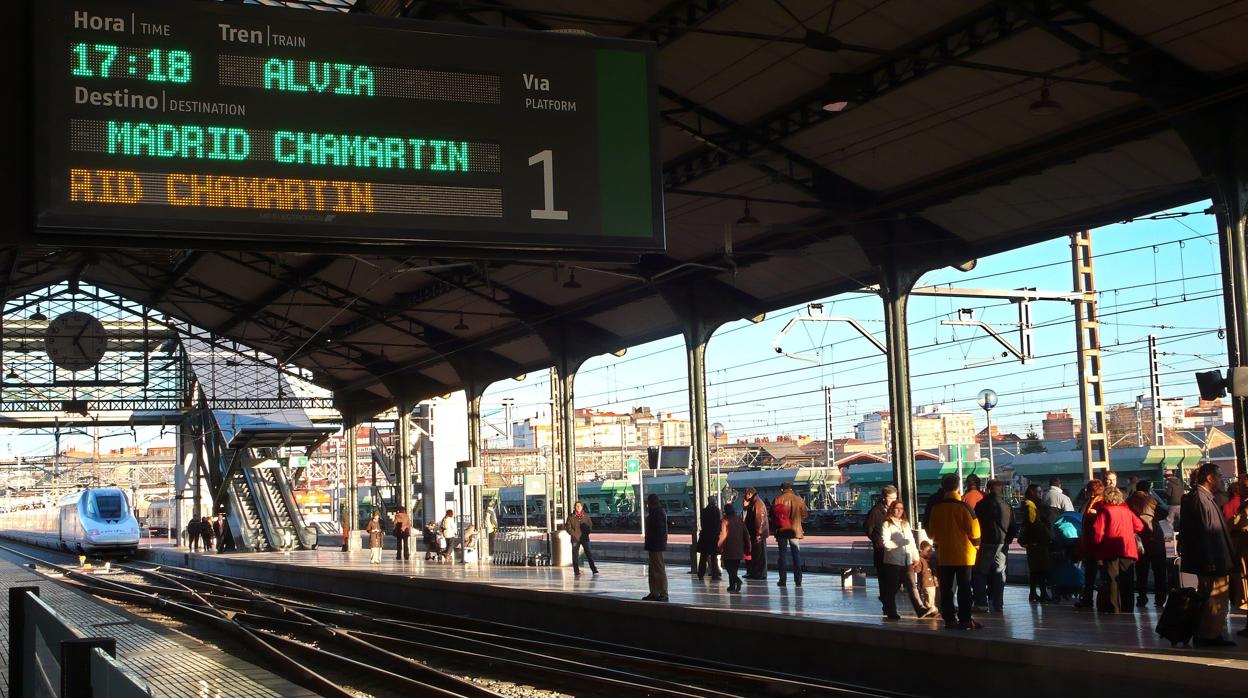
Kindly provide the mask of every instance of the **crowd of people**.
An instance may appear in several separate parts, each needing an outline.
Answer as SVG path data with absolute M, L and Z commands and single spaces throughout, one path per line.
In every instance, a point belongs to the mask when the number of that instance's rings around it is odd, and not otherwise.
M 228 519 L 223 513 L 218 513 L 214 519 L 204 516 L 197 518 L 192 517 L 185 528 L 185 535 L 188 547 L 193 552 L 209 552 L 215 549 L 217 553 L 222 553 L 236 550 L 236 543 L 232 534 Z
M 1037 484 L 1027 485 L 1017 510 L 1006 500 L 1003 481 L 981 482 L 977 476 L 945 475 L 940 490 L 929 498 L 920 527 L 912 526 L 893 486 L 886 486 L 867 517 L 864 530 L 872 544 L 884 617 L 898 620 L 896 594 L 903 589 L 918 618 L 941 616 L 949 629 L 978 629 L 975 613 L 1003 613 L 1007 563 L 1010 547 L 1015 541 L 1025 549 L 1030 603 L 1043 604 L 1075 598 L 1075 607 L 1106 613 L 1129 613 L 1148 605 L 1150 587 L 1156 608 L 1165 609 L 1172 589 L 1188 588 L 1198 610 L 1192 633 L 1195 646 L 1228 647 L 1236 644 L 1224 635 L 1231 604 L 1248 611 L 1248 476 L 1241 476 L 1227 486 L 1216 464 L 1206 463 L 1192 471 L 1189 488 L 1171 472 L 1157 491 L 1150 481 L 1132 478 L 1124 489 L 1113 471 L 1088 482 L 1073 502 L 1055 477 L 1046 489 Z M 1173 532 L 1178 557 L 1171 561 L 1166 542 Z M 1237 634 L 1248 637 L 1248 627 Z
M 448 509 L 442 518 L 429 521 L 420 531 L 425 561 L 446 562 L 454 560 L 457 553 L 462 561 L 472 562 L 475 558 L 479 532 L 475 524 L 467 524 L 461 534 L 454 510 Z M 370 552 L 370 564 L 380 564 L 386 536 L 390 534 L 395 540 L 395 559 L 402 561 L 411 560 L 411 540 L 414 529 L 414 517 L 401 506 L 387 524 L 379 511 L 373 511 L 363 530 L 368 536 L 368 548 Z M 497 516 L 492 505 L 486 509 L 483 519 L 485 532 L 492 547 L 497 529 Z M 353 529 L 350 515 L 344 511 L 340 521 L 342 551 L 347 553 Z
M 721 569 L 727 572 L 729 579 L 726 592 L 739 593 L 742 587 L 741 566 L 745 562 L 745 580 L 767 580 L 767 540 L 774 536 L 777 546 L 778 587 L 786 587 L 790 570 L 795 588 L 802 586 L 801 541 L 804 537 L 803 525 L 809 514 L 805 501 L 794 493 L 791 482 L 781 483 L 781 494 L 768 506 L 753 487 L 745 489 L 739 514 L 732 503 L 725 503 L 722 512 L 713 500 L 703 509 L 695 546 L 698 557 L 697 576 L 700 581 L 709 576 L 712 581 L 721 580 Z M 649 494 L 646 503 L 644 548 L 647 553 L 649 593 L 643 600 L 668 601 L 666 570 L 663 556 L 668 544 L 668 517 L 657 495 Z
M 917 527 L 893 485 L 885 486 L 865 520 L 864 532 L 870 540 L 884 618 L 898 620 L 897 594 L 903 592 L 917 618 L 942 618 L 947 629 L 973 630 L 981 627 L 974 614 L 1004 614 L 1007 561 L 1014 541 L 1025 550 L 1030 604 L 1048 604 L 1074 598 L 1074 607 L 1105 613 L 1131 613 L 1152 603 L 1164 610 L 1173 590 L 1189 587 L 1200 608 L 1193 644 L 1206 647 L 1233 647 L 1225 632 L 1231 604 L 1248 611 L 1248 474 L 1226 484 L 1216 464 L 1206 463 L 1192 471 L 1189 488 L 1170 471 L 1159 488 L 1133 477 L 1124 489 L 1113 471 L 1088 482 L 1073 500 L 1054 477 L 1047 488 L 1029 483 L 1016 510 L 1006 498 L 1004 482 L 946 474 L 938 491 L 929 497 Z M 698 580 L 728 578 L 727 593 L 739 593 L 745 580 L 767 580 L 768 538 L 775 538 L 779 587 L 803 585 L 801 543 L 809 510 L 787 481 L 769 506 L 752 487 L 745 490 L 739 512 L 732 502 L 720 508 L 712 501 L 703 509 L 696 543 Z M 664 555 L 668 542 L 668 516 L 656 494 L 646 500 L 644 548 L 647 554 L 649 591 L 644 600 L 669 600 Z M 453 509 L 438 521 L 431 521 L 422 529 L 427 561 L 447 561 L 476 548 L 477 528 L 469 524 L 461 535 Z M 375 511 L 366 525 L 372 564 L 380 564 L 385 534 L 396 537 L 396 560 L 409 560 L 413 517 L 400 509 L 388 528 Z M 599 574 L 591 549 L 592 519 L 578 501 L 561 528 L 570 537 L 573 574 L 580 577 L 582 556 L 593 575 Z M 186 529 L 192 550 L 233 547 L 227 518 L 193 520 Z M 483 517 L 486 535 L 493 539 L 498 519 L 491 505 Z M 1171 561 L 1166 543 L 1173 533 L 1178 557 Z M 343 520 L 343 547 L 346 551 L 351 522 Z M 1236 634 L 1248 638 L 1248 626 Z

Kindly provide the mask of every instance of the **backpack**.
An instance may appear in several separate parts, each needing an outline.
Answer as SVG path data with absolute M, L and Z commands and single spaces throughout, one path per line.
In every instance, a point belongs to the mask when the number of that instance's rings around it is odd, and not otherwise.
M 770 525 L 775 533 L 780 534 L 791 532 L 790 510 L 787 504 L 778 498 L 771 506 L 770 513 Z

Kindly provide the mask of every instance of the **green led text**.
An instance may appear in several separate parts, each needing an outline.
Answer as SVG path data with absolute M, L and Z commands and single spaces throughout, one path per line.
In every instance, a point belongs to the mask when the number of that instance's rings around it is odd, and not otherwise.
M 90 44 L 81 42 L 71 45 L 72 62 L 71 73 L 74 77 L 89 78 L 125 77 L 145 80 L 151 82 L 188 83 L 191 78 L 191 56 L 187 51 L 155 48 L 145 52 L 141 49 L 127 48 L 109 44 Z
M 289 131 L 277 131 L 274 136 L 273 151 L 275 161 L 285 164 L 388 168 L 454 172 L 469 171 L 468 143 L 464 141 L 316 133 Z
M 359 65 L 271 58 L 263 65 L 263 89 L 296 92 L 330 93 L 331 94 L 374 97 L 374 75 L 372 69 L 365 65 Z
M 239 161 L 247 159 L 250 152 L 250 136 L 244 129 L 208 126 L 157 124 L 108 121 L 107 126 L 107 153 L 111 155 L 142 156 L 148 157 L 225 160 Z

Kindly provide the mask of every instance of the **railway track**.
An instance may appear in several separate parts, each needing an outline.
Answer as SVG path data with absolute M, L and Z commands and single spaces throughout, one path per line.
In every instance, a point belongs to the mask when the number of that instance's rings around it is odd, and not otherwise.
M 648 696 L 897 696 L 901 694 L 855 685 L 707 661 L 484 620 L 420 610 L 354 596 L 314 592 L 271 583 L 241 582 L 229 577 L 193 570 L 140 563 L 113 565 L 123 574 L 100 577 L 0 544 L 0 549 L 34 562 L 88 593 L 150 608 L 188 622 L 206 624 L 235 635 L 291 681 L 327 696 L 356 695 L 310 667 L 334 667 L 339 673 L 368 677 L 370 685 L 392 686 L 394 694 L 499 696 L 504 694 L 453 673 L 481 672 L 533 687 L 575 695 Z

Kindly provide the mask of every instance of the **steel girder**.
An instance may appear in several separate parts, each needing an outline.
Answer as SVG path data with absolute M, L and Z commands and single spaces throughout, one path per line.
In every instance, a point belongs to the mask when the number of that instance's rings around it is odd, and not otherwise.
M 646 20 L 643 25 L 628 34 L 628 38 L 651 40 L 660 48 L 670 44 L 732 4 L 737 0 L 675 0 Z
M 147 295 L 143 301 L 145 305 L 151 306 L 163 301 L 168 293 L 190 273 L 203 256 L 203 252 L 192 250 L 186 250 L 162 283 Z
M 242 323 L 247 321 L 257 312 L 266 308 L 284 296 L 299 289 L 299 282 L 303 279 L 314 276 L 327 268 L 335 259 L 331 257 L 317 257 L 296 268 L 285 268 L 276 278 L 276 282 L 270 289 L 251 300 L 241 309 L 216 327 L 213 331 L 219 334 L 225 334 Z M 234 261 L 232 256 L 220 252 L 219 256 Z
M 841 113 L 846 113 L 858 105 L 894 91 L 927 75 L 942 66 L 923 59 L 959 59 L 1014 35 L 1031 26 L 1031 22 L 1013 2 L 998 2 L 963 17 L 917 41 L 899 48 L 896 53 L 904 57 L 882 59 L 853 75 L 859 96 Z M 839 114 L 822 109 L 827 91 L 822 86 L 750 125 L 714 137 L 721 139 L 717 146 L 748 159 L 774 148 L 786 138 L 835 118 Z M 675 159 L 664 167 L 665 188 L 680 188 L 728 164 L 719 148 L 705 147 Z M 1031 0 L 1027 4 L 1033 16 L 1048 16 L 1050 3 L 1040 0 Z M 789 167 L 796 172 L 805 168 L 800 161 L 792 160 Z
M 205 303 L 235 312 L 245 306 L 246 301 L 201 283 L 190 285 L 178 285 L 170 293 L 169 304 L 177 308 L 179 301 L 173 299 L 175 295 L 181 296 L 181 302 Z M 294 323 L 259 310 L 251 318 L 251 322 L 270 334 L 263 342 L 271 344 L 288 337 L 291 341 L 301 343 L 308 341 L 314 333 L 314 329 L 298 323 Z M 153 267 L 147 263 L 117 251 L 107 253 L 111 260 L 139 279 L 159 279 L 161 270 Z M 317 350 L 333 357 L 368 370 L 368 366 L 356 357 L 352 357 L 347 347 L 323 346 Z M 108 281 L 90 280 L 93 284 L 125 296 L 128 290 Z M 182 321 L 189 322 L 189 317 L 182 317 Z M 147 287 L 139 287 L 140 292 Z
M 375 324 L 382 324 L 396 331 L 421 340 L 435 355 L 437 361 L 447 360 L 457 372 L 468 374 L 479 368 L 488 368 L 501 373 L 500 377 L 519 374 L 523 368 L 498 354 L 474 347 L 466 340 L 420 320 L 392 312 L 389 308 L 358 296 L 347 289 L 315 277 L 305 278 L 297 286 L 299 291 L 319 298 L 336 307 L 350 306 L 361 318 L 324 334 L 325 338 L 351 346 L 347 338 L 352 334 Z M 420 374 L 419 369 L 428 367 L 427 362 L 401 366 L 381 357 L 374 357 L 370 379 L 341 387 L 346 392 L 358 391 L 380 382 L 397 398 L 413 398 L 449 392 L 451 387 Z M 290 267 L 279 261 L 251 252 L 252 257 L 264 264 L 290 272 Z M 288 362 L 301 355 L 290 351 L 282 360 Z M 411 327 L 420 328 L 420 334 L 412 332 Z M 249 264 L 239 258 L 238 263 Z

